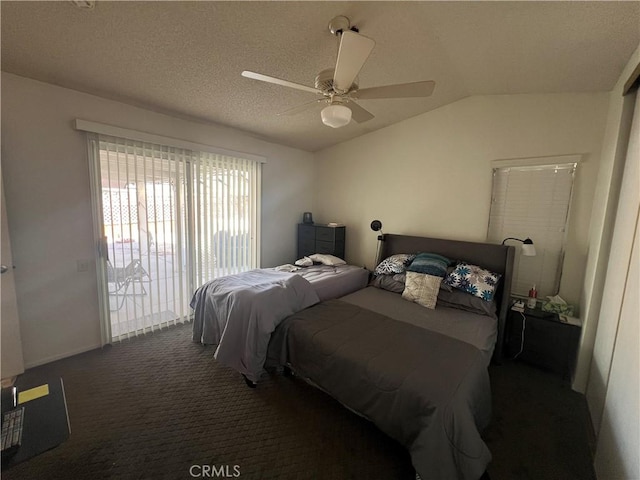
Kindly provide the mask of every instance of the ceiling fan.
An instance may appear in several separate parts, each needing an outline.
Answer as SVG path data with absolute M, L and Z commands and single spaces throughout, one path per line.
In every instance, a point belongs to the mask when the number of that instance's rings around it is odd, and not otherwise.
M 280 113 L 279 115 L 293 115 L 318 105 L 326 104 L 321 113 L 322 122 L 326 125 L 335 128 L 345 126 L 353 119 L 360 123 L 370 120 L 375 116 L 356 103 L 356 100 L 392 98 L 427 97 L 431 95 L 436 84 L 432 80 L 359 89 L 357 81 L 357 76 L 375 46 L 375 41 L 358 33 L 358 29 L 350 24 L 349 18 L 337 15 L 329 24 L 329 31 L 340 38 L 339 48 L 335 68 L 321 71 L 315 78 L 315 88 L 270 76 L 243 70 L 242 76 L 253 79 L 318 94 L 320 98 Z

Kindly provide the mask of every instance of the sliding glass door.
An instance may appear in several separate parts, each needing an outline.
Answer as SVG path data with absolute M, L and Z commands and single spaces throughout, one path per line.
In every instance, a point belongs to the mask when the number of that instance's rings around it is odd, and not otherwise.
M 189 303 L 196 287 L 216 277 L 257 267 L 257 208 L 260 166 L 257 162 L 239 158 L 145 143 L 99 135 L 90 137 L 96 230 L 101 239 L 100 252 L 101 308 L 104 317 L 103 334 L 109 342 L 191 319 Z

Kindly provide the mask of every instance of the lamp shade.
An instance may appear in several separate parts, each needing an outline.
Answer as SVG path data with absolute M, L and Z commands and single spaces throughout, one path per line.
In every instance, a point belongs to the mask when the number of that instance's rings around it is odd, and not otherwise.
M 535 247 L 531 239 L 528 238 L 523 241 L 522 250 L 522 255 L 525 256 L 536 256 L 536 252 Z
M 334 104 L 326 107 L 321 111 L 321 117 L 324 124 L 333 128 L 338 128 L 347 125 L 351 121 L 352 111 L 346 106 L 338 104 Z

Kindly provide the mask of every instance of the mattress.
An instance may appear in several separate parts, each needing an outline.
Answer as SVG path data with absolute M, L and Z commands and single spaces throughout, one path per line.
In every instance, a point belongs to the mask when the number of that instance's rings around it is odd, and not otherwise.
M 321 301 L 338 298 L 366 287 L 368 280 L 369 273 L 366 269 L 352 265 L 326 266 L 328 265 L 315 265 L 309 267 L 303 268 L 294 272 L 310 282 Z
M 481 351 L 488 365 L 492 356 L 497 336 L 497 318 L 465 311 L 458 309 L 438 306 L 434 309 L 429 309 L 412 302 L 406 300 L 399 294 L 373 287 L 368 287 L 342 297 L 342 301 L 374 311 L 388 317 L 424 328 L 462 341 L 471 344 Z

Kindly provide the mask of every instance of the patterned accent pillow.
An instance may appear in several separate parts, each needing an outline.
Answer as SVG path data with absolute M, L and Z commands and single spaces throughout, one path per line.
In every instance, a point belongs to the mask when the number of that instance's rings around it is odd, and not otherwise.
M 375 275 L 379 275 L 400 274 L 406 272 L 406 266 L 417 256 L 414 254 L 395 254 L 383 260 L 376 268 L 374 272 Z
M 495 290 L 501 275 L 481 268 L 482 267 L 461 262 L 456 266 L 455 270 L 448 275 L 444 281 L 448 285 L 476 296 L 486 301 L 493 300 Z
M 430 309 L 434 309 L 436 305 L 438 294 L 442 280 L 442 277 L 407 271 L 406 276 L 405 288 L 402 293 L 402 297 Z
M 447 274 L 447 268 L 451 261 L 447 258 L 441 255 L 432 253 L 419 253 L 407 268 L 408 271 L 427 274 L 444 278 Z

